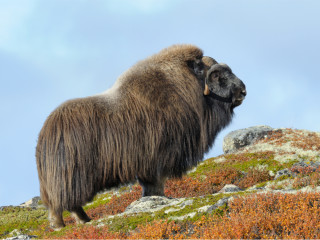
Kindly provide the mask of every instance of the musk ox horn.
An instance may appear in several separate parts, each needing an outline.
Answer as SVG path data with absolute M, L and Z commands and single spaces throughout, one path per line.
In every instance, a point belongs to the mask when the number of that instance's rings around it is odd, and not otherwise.
M 209 87 L 208 86 L 206 82 L 205 84 L 204 95 L 209 95 L 210 93 Z
M 206 67 L 206 73 L 213 65 L 219 63 L 213 58 L 208 56 L 204 56 L 202 59 L 203 62 Z M 204 93 L 202 94 L 207 95 L 211 94 L 210 93 L 210 91 L 206 81 L 205 82 Z M 208 77 L 206 76 L 205 76 L 206 78 Z

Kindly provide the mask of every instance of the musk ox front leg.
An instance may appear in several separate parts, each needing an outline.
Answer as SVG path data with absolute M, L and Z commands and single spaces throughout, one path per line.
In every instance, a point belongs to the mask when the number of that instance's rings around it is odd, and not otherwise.
M 57 231 L 64 227 L 66 227 L 65 226 L 62 215 L 63 211 L 61 210 L 54 210 L 51 208 L 49 208 L 49 219 L 50 225 L 53 229 Z
M 156 180 L 153 182 L 146 181 L 139 178 L 138 177 L 138 181 L 142 188 L 143 189 L 142 194 L 143 197 L 148 196 L 164 196 L 164 187 L 165 181 L 166 179 L 164 178 Z

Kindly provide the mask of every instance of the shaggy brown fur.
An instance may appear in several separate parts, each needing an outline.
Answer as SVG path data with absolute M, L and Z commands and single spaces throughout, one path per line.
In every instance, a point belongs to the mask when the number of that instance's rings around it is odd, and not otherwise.
M 47 119 L 40 133 L 36 151 L 36 155 L 42 201 L 49 209 L 51 223 L 54 228 L 63 228 L 62 210 L 67 210 L 73 212 L 78 222 L 82 223 L 90 220 L 81 207 L 93 198 L 98 191 L 134 181 L 138 179 L 144 190 L 143 195 L 163 195 L 165 179 L 169 177 L 180 177 L 189 169 L 197 164 L 212 144 L 217 132 L 231 121 L 232 108 L 225 110 L 215 109 L 214 100 L 209 100 L 203 95 L 204 79 L 196 74 L 190 67 L 190 62 L 201 61 L 203 53 L 199 48 L 191 45 L 174 45 L 138 63 L 122 75 L 111 89 L 101 94 L 85 98 L 74 99 L 66 102 L 53 111 Z

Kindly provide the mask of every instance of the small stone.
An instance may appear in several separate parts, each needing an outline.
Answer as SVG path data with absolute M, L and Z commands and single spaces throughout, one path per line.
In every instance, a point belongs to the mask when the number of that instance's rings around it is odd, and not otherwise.
M 275 176 L 275 173 L 271 170 L 270 169 L 269 174 L 272 178 L 273 177 Z
M 228 202 L 231 197 L 227 197 L 223 198 L 219 200 L 218 201 L 217 203 L 210 207 L 210 208 L 206 211 L 210 213 L 214 210 L 226 204 L 228 204 Z
M 193 200 L 188 200 L 183 202 L 179 205 L 182 207 L 189 206 L 187 205 L 192 205 L 193 204 Z
M 182 209 L 180 208 L 172 208 L 165 210 L 164 213 L 167 214 L 173 212 L 179 211 Z
M 292 174 L 292 170 L 291 172 L 290 170 L 286 168 L 286 169 L 281 170 L 277 172 L 274 179 L 276 180 L 281 177 L 284 176 L 292 176 L 293 172 Z
M 219 200 L 218 201 L 215 205 L 216 207 L 220 207 L 228 203 L 228 202 L 231 197 L 225 197 Z
M 209 210 L 212 206 L 208 205 L 198 208 L 198 212 L 202 212 L 200 213 L 204 212 L 208 212 Z
M 238 192 L 242 190 L 237 186 L 232 184 L 228 184 L 224 186 L 219 192 L 220 193 L 225 193 Z
M 216 204 L 209 206 L 211 205 L 208 205 L 198 208 L 198 212 L 206 212 L 210 213 L 214 210 L 226 204 L 228 204 L 228 201 L 232 198 L 230 197 L 227 197 L 223 198 L 219 200 L 218 200 Z

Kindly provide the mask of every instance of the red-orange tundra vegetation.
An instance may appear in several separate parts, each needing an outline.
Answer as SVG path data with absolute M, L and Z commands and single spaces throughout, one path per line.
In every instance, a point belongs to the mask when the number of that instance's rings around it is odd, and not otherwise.
M 320 237 L 320 193 L 278 194 L 268 193 L 270 194 L 254 194 L 244 197 L 237 197 L 229 203 L 229 208 L 225 210 L 223 215 L 215 215 L 203 216 L 201 219 L 194 222 L 191 221 L 179 222 L 164 220 L 157 220 L 139 226 L 133 231 L 125 233 L 108 231 L 108 227 L 82 226 L 71 230 L 60 238 L 87 238 L 96 239 L 117 238 L 140 239 L 213 239 L 217 238 L 230 239 L 241 239 L 248 238 L 252 239 L 265 238 L 311 239 Z

